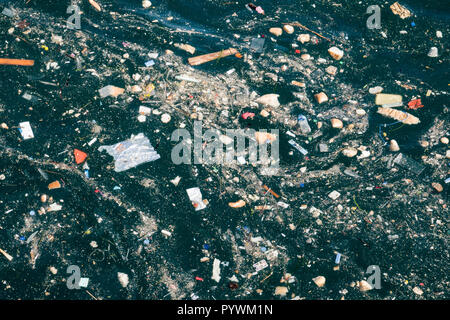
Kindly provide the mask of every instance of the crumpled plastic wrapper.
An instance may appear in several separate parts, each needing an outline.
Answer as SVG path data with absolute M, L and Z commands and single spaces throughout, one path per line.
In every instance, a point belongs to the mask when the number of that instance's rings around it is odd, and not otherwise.
M 99 152 L 106 150 L 110 155 L 114 157 L 115 163 L 115 172 L 121 172 L 137 166 L 144 163 L 157 160 L 161 157 L 154 149 L 149 140 L 142 132 L 137 135 L 132 135 L 130 139 L 111 145 L 100 146 L 98 149 Z

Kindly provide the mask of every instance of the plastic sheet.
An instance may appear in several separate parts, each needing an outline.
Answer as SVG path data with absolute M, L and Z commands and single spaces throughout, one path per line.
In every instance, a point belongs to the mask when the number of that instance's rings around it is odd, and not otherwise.
M 118 143 L 113 145 L 100 146 L 97 151 L 107 151 L 110 155 L 114 157 L 115 163 L 115 172 L 121 172 L 130 169 L 147 162 L 158 160 L 160 156 L 154 149 L 149 140 L 142 132 L 137 135 L 132 135 L 130 139 Z

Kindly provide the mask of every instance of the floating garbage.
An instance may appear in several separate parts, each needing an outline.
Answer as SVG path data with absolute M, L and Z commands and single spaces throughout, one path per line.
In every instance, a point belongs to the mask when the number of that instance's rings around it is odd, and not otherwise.
M 414 1 L 415 19 L 401 20 L 399 16 L 412 13 L 400 4 L 380 3 L 383 18 L 378 29 L 377 7 L 352 1 L 273 1 L 235 2 L 213 0 L 195 1 L 71 1 L 80 8 L 66 13 L 69 1 L 2 1 L 0 21 L 3 28 L 1 61 L 0 124 L 0 280 L 0 297 L 13 300 L 74 298 L 99 300 L 142 299 L 185 300 L 306 299 L 448 299 L 447 261 L 449 168 L 448 85 L 442 80 L 448 64 L 446 15 L 429 15 L 443 6 Z M 187 161 L 177 165 L 171 157 L 177 133 L 179 154 L 198 161 L 216 146 L 235 151 L 231 162 Z M 78 264 L 81 273 L 75 279 L 81 290 L 66 290 L 67 268 Z M 382 290 L 358 291 L 378 275 L 386 285 Z M 72 31 L 65 28 L 78 19 L 82 10 L 81 28 Z M 369 264 L 378 264 L 380 271 L 371 277 L 366 271 Z M 279 158 L 264 159 L 267 152 Z
M 75 161 L 77 164 L 81 164 L 82 163 L 86 160 L 87 156 L 88 155 L 84 152 L 78 149 L 74 149 L 74 153 Z
M 202 210 L 206 208 L 206 204 L 204 203 L 200 189 L 197 187 L 193 187 L 195 188 L 190 188 L 186 190 L 187 193 L 190 200 L 195 208 L 195 212 L 196 211 Z
M 8 8 L 4 8 L 2 12 L 2 14 L 11 18 L 13 18 L 15 15 L 16 14 L 15 11 L 12 10 Z
M 34 60 L 20 59 L 14 59 L 4 58 L 0 58 L 0 65 L 7 65 L 26 66 L 33 66 L 34 64 Z
M 14 258 L 2 249 L 0 249 L 0 253 L 1 253 L 10 261 L 14 260 L 12 259 Z
M 251 40 L 250 49 L 253 51 L 257 53 L 261 53 L 264 51 L 265 39 L 266 38 L 254 38 Z
M 238 200 L 237 202 L 229 202 L 229 204 L 228 205 L 233 208 L 240 208 L 244 206 L 245 206 L 246 202 L 242 200 Z
M 125 89 L 117 87 L 110 85 L 109 85 L 98 90 L 101 98 L 104 98 L 109 96 L 116 97 L 124 93 Z
M 419 175 L 422 173 L 425 168 L 424 166 L 418 163 L 409 157 L 401 153 L 400 153 L 394 158 L 393 162 L 399 165 L 400 166 L 405 168 L 413 172 L 414 174 Z
M 308 151 L 302 147 L 297 143 L 293 140 L 291 139 L 287 142 L 301 153 L 304 155 L 307 155 L 308 153 Z
M 19 130 L 24 140 L 26 140 L 34 138 L 34 134 L 31 127 L 30 123 L 28 121 L 26 122 L 21 122 L 19 125 Z
M 213 264 L 213 268 L 212 275 L 211 279 L 217 282 L 220 282 L 221 278 L 220 273 L 221 272 L 220 267 L 220 262 L 222 262 L 218 259 L 214 259 Z
M 191 58 L 188 59 L 189 65 L 194 66 L 199 65 L 214 60 L 236 54 L 239 52 L 236 49 L 232 48 L 229 49 L 223 50 L 218 52 L 206 54 Z
M 115 163 L 115 172 L 121 172 L 133 168 L 141 164 L 154 161 L 160 159 L 160 155 L 155 151 L 149 140 L 142 132 L 137 135 L 131 135 L 131 138 L 113 145 L 100 146 L 97 151 L 107 151 L 110 155 L 114 157 Z
M 411 16 L 411 12 L 408 9 L 401 5 L 397 2 L 394 2 L 390 7 L 390 8 L 395 15 L 399 15 L 402 20 Z
M 376 95 L 375 104 L 379 105 L 392 104 L 402 103 L 402 97 L 401 95 L 389 94 L 379 93 L 377 94 Z
M 307 134 L 311 132 L 311 129 L 305 116 L 301 114 L 297 117 L 299 127 L 301 131 L 303 134 Z
M 420 119 L 406 112 L 401 111 L 394 109 L 386 107 L 379 107 L 377 111 L 378 113 L 383 115 L 384 116 L 394 119 L 405 124 L 412 125 L 414 125 L 420 123 Z
M 254 264 L 253 267 L 255 268 L 256 272 L 258 272 L 268 267 L 268 265 L 265 259 L 262 260 Z
M 179 75 L 174 78 L 181 81 L 187 81 L 191 82 L 198 83 L 201 81 L 197 79 L 195 79 L 195 78 L 188 75 Z

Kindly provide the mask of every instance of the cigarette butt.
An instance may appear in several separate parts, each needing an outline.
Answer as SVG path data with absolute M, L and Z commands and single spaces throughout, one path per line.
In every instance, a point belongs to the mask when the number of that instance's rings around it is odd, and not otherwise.
M 10 261 L 14 258 L 11 256 L 3 250 L 1 249 L 0 248 L 0 253 L 1 253 Z
M 9 65 L 28 66 L 33 66 L 34 64 L 34 60 L 16 59 L 0 58 L 0 65 Z

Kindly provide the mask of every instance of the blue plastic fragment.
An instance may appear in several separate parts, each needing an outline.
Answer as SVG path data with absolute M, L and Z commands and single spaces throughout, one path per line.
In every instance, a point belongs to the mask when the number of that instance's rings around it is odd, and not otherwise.
M 147 239 L 145 239 L 143 243 L 146 245 L 147 245 L 151 242 Z
M 20 236 L 20 238 L 19 239 L 23 241 L 25 241 L 26 238 L 24 236 Z
M 336 264 L 339 264 L 340 263 L 341 255 L 340 253 L 337 253 L 335 261 Z
M 204 244 L 203 247 L 204 249 L 208 250 L 210 248 L 208 244 Z
M 34 210 L 32 210 L 29 212 L 31 216 L 34 216 L 36 214 Z

